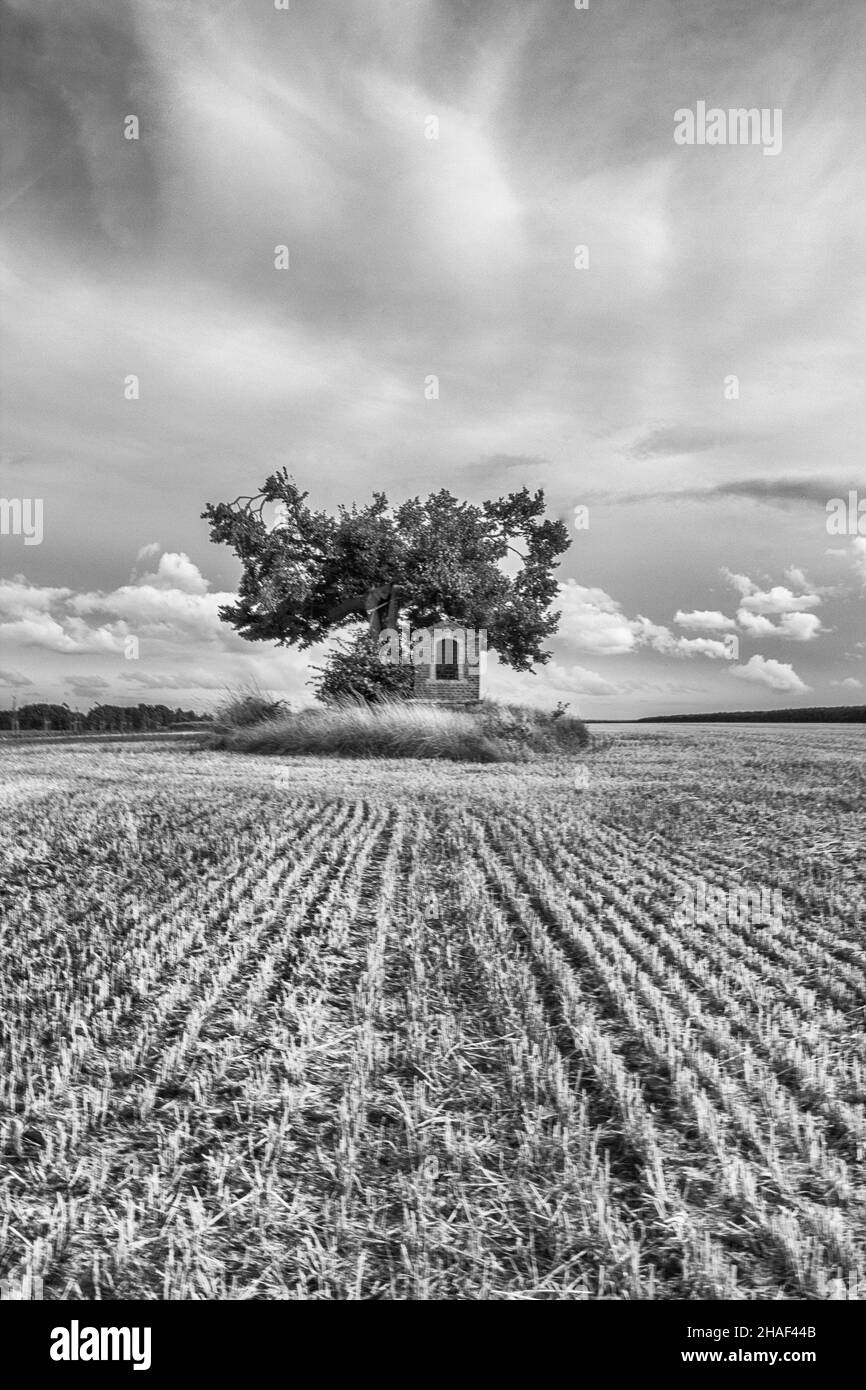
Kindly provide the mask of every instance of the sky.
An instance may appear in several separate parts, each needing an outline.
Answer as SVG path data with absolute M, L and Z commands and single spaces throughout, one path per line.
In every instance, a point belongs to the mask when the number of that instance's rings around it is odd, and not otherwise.
M 234 596 L 241 569 L 231 552 L 210 542 L 203 506 L 257 490 L 271 471 L 286 466 L 316 509 L 367 501 L 375 489 L 395 503 L 442 488 L 473 502 L 537 487 L 573 537 L 559 570 L 561 621 L 548 664 L 521 675 L 490 658 L 487 694 L 598 718 L 866 702 L 866 396 L 866 273 L 863 253 L 866 8 L 860 0 L 587 0 L 299 0 L 39 0 L 2 0 L 4 149 L 0 183 L 0 260 L 0 702 L 157 703 L 207 710 L 227 689 L 252 682 L 298 704 L 310 702 L 309 669 L 324 654 L 243 641 L 217 614 Z M 774 138 L 737 143 L 737 108 L 763 111 Z M 686 111 L 706 143 L 681 143 Z

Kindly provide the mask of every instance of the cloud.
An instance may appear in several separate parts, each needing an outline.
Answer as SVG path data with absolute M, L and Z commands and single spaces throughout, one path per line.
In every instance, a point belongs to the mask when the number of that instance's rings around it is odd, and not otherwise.
M 497 453 L 483 456 L 468 466 L 474 471 L 494 476 L 502 472 L 513 471 L 522 471 L 526 469 L 540 467 L 549 464 L 549 460 L 544 457 L 518 454 Z
M 134 582 L 140 587 L 149 586 L 164 589 L 172 589 L 195 594 L 205 594 L 210 586 L 196 566 L 185 553 L 169 553 L 161 554 L 156 572 L 143 575 Z M 142 558 L 143 551 L 139 551 L 138 559 Z M 150 546 L 142 550 L 151 550 Z
M 681 658 L 703 655 L 711 659 L 730 659 L 730 651 L 723 641 L 703 637 L 689 638 L 674 635 L 666 626 L 657 624 L 640 615 L 632 625 L 638 644 L 647 646 L 664 655 Z
M 851 542 L 850 550 L 851 560 L 857 572 L 864 587 L 866 587 L 866 538 L 862 537 L 858 537 Z
M 199 595 L 176 589 L 157 588 L 145 586 L 126 586 L 108 593 L 82 594 L 69 602 L 79 613 L 90 614 L 102 611 L 111 614 L 115 624 L 122 633 L 132 633 L 140 638 L 166 639 L 174 641 L 187 638 L 227 647 L 233 643 L 233 631 L 220 621 L 218 611 L 220 606 L 234 601 L 235 595 L 228 593 Z
M 544 684 L 556 691 L 598 697 L 611 697 L 618 693 L 616 686 L 596 672 L 575 664 L 568 666 L 552 661 L 543 669 Z
M 631 651 L 636 646 L 631 624 L 622 612 L 619 603 L 602 589 L 583 586 L 572 580 L 559 588 L 556 605 L 562 612 L 558 635 L 564 641 L 580 650 L 602 655 L 616 655 Z
M 161 547 L 159 542 L 155 541 L 144 544 L 138 551 L 136 557 L 136 565 L 157 556 L 161 553 Z
M 739 608 L 737 616 L 741 628 L 752 637 L 776 637 L 781 639 L 802 642 L 809 642 L 825 631 L 818 616 L 812 613 L 796 612 L 786 612 L 782 614 L 780 622 L 775 624 L 762 614 Z
M 674 621 L 677 625 L 700 631 L 730 631 L 736 629 L 736 622 L 730 618 L 717 611 L 697 610 L 690 612 L 683 612 L 679 609 L 674 617 Z
M 0 687 L 9 689 L 34 685 L 34 682 L 20 672 L 14 671 L 0 670 Z
M 51 608 L 71 595 L 72 589 L 48 586 L 41 587 L 30 584 L 23 575 L 18 575 L 10 580 L 0 580 L 0 618 L 7 619 L 31 617 L 37 614 L 49 612 Z
M 623 655 L 646 647 L 662 655 L 675 658 L 704 656 L 712 660 L 729 660 L 731 653 L 723 641 L 701 636 L 691 638 L 673 634 L 670 629 L 642 615 L 630 620 L 622 611 L 620 604 L 602 589 L 585 587 L 572 581 L 560 587 L 556 603 L 563 613 L 558 636 L 567 643 L 581 650 L 605 656 Z M 720 614 L 685 614 L 679 611 L 675 621 L 696 619 L 682 624 L 705 630 L 724 630 L 735 625 Z
M 858 679 L 853 677 L 848 677 L 841 680 L 835 680 L 830 682 L 831 686 L 843 688 L 860 689 L 864 689 L 864 683 Z
M 117 654 L 124 651 L 124 639 L 130 635 L 179 650 L 196 642 L 229 650 L 242 641 L 219 620 L 218 608 L 234 600 L 232 593 L 208 593 L 208 583 L 184 553 L 163 554 L 155 571 L 113 591 L 76 593 L 67 588 L 32 585 L 22 576 L 0 582 L 0 640 L 66 655 L 85 654 Z M 100 614 L 106 620 L 93 626 L 87 619 Z
M 810 688 L 796 674 L 790 664 L 785 664 L 756 654 L 744 665 L 731 668 L 731 675 L 739 679 L 766 686 L 773 690 L 790 694 L 806 693 Z
M 672 653 L 675 649 L 678 641 L 688 639 L 677 639 L 666 626 L 658 624 L 649 619 L 639 615 L 631 625 L 637 643 L 652 647 L 658 651 Z
M 137 553 L 135 562 L 130 573 L 129 580 L 129 584 L 134 584 L 138 578 L 140 566 L 159 556 L 161 552 L 161 546 L 159 542 L 150 542 L 140 547 Z
M 133 634 L 139 638 L 173 642 L 180 638 L 228 647 L 240 640 L 219 618 L 218 608 L 235 600 L 232 593 L 209 593 L 209 583 L 185 553 L 166 552 L 161 555 L 156 570 L 139 576 L 134 582 L 111 591 L 78 594 L 69 598 L 69 607 L 78 615 L 111 614 L 111 626 L 118 636 Z
M 697 638 L 691 639 L 677 638 L 674 654 L 679 656 L 704 655 L 712 659 L 727 660 L 731 659 L 731 652 L 724 642 L 706 638 Z
M 803 478 L 748 478 L 719 483 L 685 487 L 666 487 L 649 490 L 633 488 L 624 496 L 620 493 L 586 491 L 585 495 L 589 500 L 640 503 L 662 501 L 711 503 L 720 499 L 734 499 L 741 498 L 787 510 L 794 504 L 819 505 L 823 509 L 830 498 L 848 490 L 848 484 L 811 475 Z M 707 431 L 704 449 L 712 448 L 716 444 L 731 443 L 740 438 L 735 435 L 718 436 L 713 432 Z M 657 451 L 674 455 L 684 452 L 700 452 L 694 447 L 688 451 L 675 448 Z M 647 451 L 642 457 L 654 457 L 654 451 Z M 689 436 L 683 435 L 679 442 L 685 443 Z M 650 442 L 655 436 L 647 436 Z M 695 444 L 700 441 L 696 435 Z
M 661 456 L 675 456 L 703 452 L 719 447 L 723 433 L 697 426 L 678 426 L 674 425 L 657 429 L 638 439 L 631 447 L 630 452 L 632 456 L 640 459 Z M 737 438 L 726 432 L 725 439 Z
M 224 689 L 227 683 L 224 676 L 217 674 L 210 674 L 194 669 L 185 669 L 181 672 L 151 671 L 124 670 L 119 673 L 119 679 L 127 683 L 137 685 L 143 690 L 159 691 L 180 690 L 211 690 Z
M 110 682 L 97 675 L 82 676 L 78 675 L 69 675 L 64 678 L 64 683 L 76 697 L 93 697 L 100 698 L 111 689 Z
M 550 707 L 555 697 L 569 697 L 584 696 L 589 698 L 612 699 L 622 692 L 617 686 L 594 671 L 577 664 L 552 660 L 531 676 L 515 672 L 499 660 L 493 651 L 489 658 L 486 686 L 486 694 L 493 699 L 512 701 L 537 707 Z
M 855 537 L 847 547 L 826 547 L 824 554 L 831 557 L 835 560 L 840 559 L 847 562 L 853 569 L 857 578 L 855 586 L 847 584 L 837 589 L 828 589 L 823 592 L 831 593 L 835 596 L 845 595 L 856 596 L 855 601 L 859 602 L 859 594 L 862 588 L 866 588 L 866 537 Z
M 784 586 L 775 586 L 766 592 L 757 589 L 743 598 L 741 607 L 753 613 L 776 614 L 798 613 L 805 609 L 812 608 L 822 603 L 820 596 L 813 594 L 804 594 L 796 595 Z
M 798 612 L 821 605 L 821 597 L 816 593 L 794 594 L 791 589 L 781 586 L 775 586 L 769 590 L 764 591 L 746 575 L 734 573 L 724 567 L 722 573 L 727 580 L 741 594 L 741 609 L 751 613 L 779 615 Z
M 743 479 L 719 484 L 710 489 L 710 495 L 717 497 L 741 497 L 768 504 L 784 506 L 791 503 L 818 503 L 823 507 L 831 496 L 838 495 L 833 489 L 841 489 L 841 483 L 832 483 L 815 475 L 799 478 L 791 477 Z
M 122 650 L 122 640 L 106 626 L 91 628 L 79 618 L 67 614 L 60 621 L 44 611 L 25 614 L 12 620 L 0 622 L 0 639 L 11 644 L 18 644 L 23 647 L 40 647 L 46 650 L 65 655 L 116 652 Z
M 151 571 L 114 590 L 75 593 L 72 589 L 30 584 L 23 575 L 0 584 L 0 640 L 68 658 L 87 657 L 87 671 L 64 671 L 54 678 L 54 687 L 66 687 L 79 696 L 124 703 L 137 699 L 170 700 L 172 692 L 184 692 L 185 698 L 251 682 L 305 703 L 311 698 L 306 686 L 310 664 L 322 660 L 322 645 L 303 652 L 247 643 L 219 619 L 218 607 L 235 599 L 231 592 L 206 592 L 209 583 L 184 553 L 166 552 Z M 129 660 L 128 637 L 138 638 L 138 658 Z M 11 688 L 17 682 L 12 674 L 0 687 Z M 153 547 L 146 547 L 144 559 L 153 563 Z M 49 684 L 40 677 L 40 690 Z
M 800 589 L 808 589 L 811 587 L 809 581 L 802 569 L 792 565 L 785 572 L 785 577 L 793 585 Z

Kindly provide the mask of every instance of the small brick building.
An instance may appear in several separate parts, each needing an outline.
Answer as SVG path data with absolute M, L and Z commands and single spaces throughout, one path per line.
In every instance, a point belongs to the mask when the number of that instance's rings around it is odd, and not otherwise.
M 430 629 L 430 662 L 420 662 L 414 665 L 414 699 L 437 704 L 466 706 L 478 703 L 481 699 L 481 677 L 484 655 L 476 650 L 468 652 L 465 637 L 441 636 L 442 629 Z M 475 657 L 474 661 L 467 660 L 467 656 Z

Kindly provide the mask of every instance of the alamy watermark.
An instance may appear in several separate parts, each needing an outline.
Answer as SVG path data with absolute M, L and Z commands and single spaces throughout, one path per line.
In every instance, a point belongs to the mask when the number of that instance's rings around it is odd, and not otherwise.
M 40 545 L 43 539 L 43 498 L 8 498 L 2 497 L 0 501 L 0 535 L 10 535 L 23 536 L 25 545 Z
M 781 890 L 764 886 L 750 887 L 738 884 L 723 888 L 700 877 L 688 883 L 681 884 L 677 890 L 674 907 L 673 924 L 679 926 L 693 925 L 700 927 L 725 926 L 779 928 L 785 921 Z
M 50 1358 L 55 1361 L 120 1361 L 131 1362 L 134 1371 L 147 1370 L 151 1367 L 151 1339 L 152 1331 L 150 1327 L 132 1327 L 80 1326 L 78 1319 L 72 1319 L 69 1327 L 59 1326 L 52 1329 L 51 1335 Z
M 443 660 L 443 643 L 448 642 L 455 644 L 449 649 L 459 664 L 484 670 L 486 665 L 487 641 L 487 629 L 467 628 L 462 626 L 438 625 L 413 630 L 405 621 L 398 630 L 394 628 L 383 629 L 378 638 L 378 656 L 383 663 L 391 665 L 410 664 L 414 666 L 432 665 Z
M 829 498 L 825 508 L 827 513 L 826 528 L 830 535 L 866 536 L 866 495 L 861 499 L 856 490 L 850 490 L 847 498 Z
M 705 101 L 699 100 L 694 111 L 689 108 L 679 108 L 674 113 L 674 142 L 680 145 L 761 145 L 763 155 L 776 156 L 782 151 L 782 108 L 739 108 L 725 109 L 707 106 Z

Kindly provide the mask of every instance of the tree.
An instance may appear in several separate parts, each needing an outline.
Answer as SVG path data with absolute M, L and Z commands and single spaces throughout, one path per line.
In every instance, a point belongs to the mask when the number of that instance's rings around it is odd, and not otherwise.
M 220 616 L 249 641 L 270 640 L 305 648 L 349 623 L 365 618 L 372 638 L 385 628 L 395 628 L 402 617 L 415 629 L 445 622 L 487 630 L 487 642 L 505 663 L 522 672 L 550 660 L 542 644 L 556 629 L 560 614 L 548 611 L 558 589 L 553 571 L 570 541 L 564 522 L 544 518 L 544 494 L 526 489 L 478 506 L 462 502 L 443 489 L 422 501 L 415 497 L 392 510 L 384 493 L 377 492 L 366 507 L 339 508 L 337 517 L 307 507 L 305 497 L 284 469 L 269 476 L 258 495 L 206 506 L 202 516 L 209 521 L 211 540 L 231 546 L 243 565 L 237 603 L 219 608 Z M 515 576 L 507 576 L 499 565 L 513 551 L 523 562 Z M 269 529 L 261 513 L 267 503 L 278 503 L 278 523 Z
M 48 729 L 65 730 L 71 727 L 71 712 L 67 705 L 38 703 L 23 705 L 16 713 L 18 717 L 18 723 L 21 730 L 34 730 L 47 731 Z

